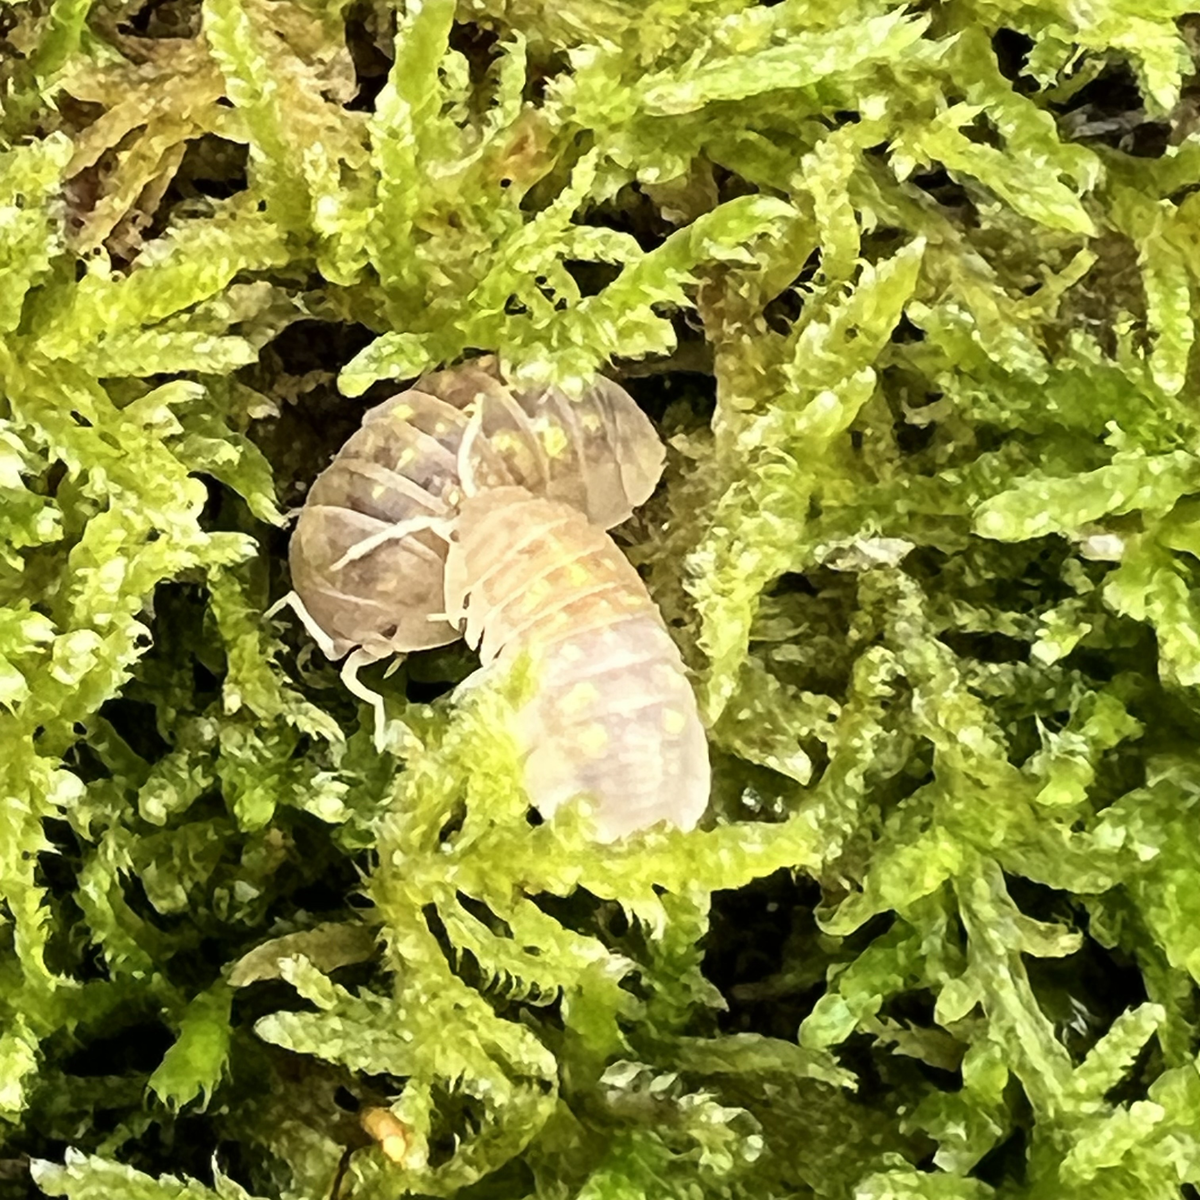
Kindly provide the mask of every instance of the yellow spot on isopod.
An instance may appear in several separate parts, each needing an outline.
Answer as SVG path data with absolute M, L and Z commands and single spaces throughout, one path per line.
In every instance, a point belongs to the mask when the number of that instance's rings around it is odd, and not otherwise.
M 398 455 L 397 465 L 401 467 L 406 466 L 413 461 L 416 456 L 415 450 L 411 447 L 407 447 Z
M 408 421 L 414 414 L 414 410 L 411 405 L 404 403 L 402 404 L 397 404 L 391 411 L 389 415 L 399 421 Z
M 559 656 L 567 663 L 574 663 L 579 661 L 583 657 L 584 653 L 583 649 L 579 646 L 572 643 L 568 643 L 560 648 L 558 652 Z
M 665 708 L 662 714 L 662 723 L 664 731 L 669 735 L 674 736 L 682 732 L 686 725 L 686 716 L 677 709 Z
M 578 562 L 573 562 L 567 571 L 567 580 L 570 585 L 574 587 L 578 587 L 587 583 L 590 577 L 590 573 L 584 565 Z
M 581 419 L 581 423 L 585 431 L 591 434 L 597 433 L 602 427 L 602 422 L 599 416 L 593 412 L 588 412 L 583 415 Z
M 598 723 L 593 723 L 582 730 L 579 736 L 579 744 L 582 751 L 590 756 L 597 756 L 606 749 L 609 739 L 608 733 L 604 726 Z
M 544 427 L 538 430 L 546 455 L 551 458 L 556 458 L 563 454 L 569 444 L 567 436 L 562 427 L 556 424 L 546 423 Z
M 540 580 L 531 585 L 527 590 L 520 603 L 520 611 L 525 614 L 531 614 L 548 599 L 552 591 L 550 584 L 544 580 Z
M 594 684 L 587 682 L 577 683 L 566 695 L 561 702 L 563 712 L 569 715 L 574 715 L 579 713 L 599 697 L 599 691 Z

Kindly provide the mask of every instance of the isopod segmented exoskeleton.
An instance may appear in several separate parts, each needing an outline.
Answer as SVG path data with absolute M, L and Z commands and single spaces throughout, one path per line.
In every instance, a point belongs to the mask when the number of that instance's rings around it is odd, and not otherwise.
M 422 378 L 414 387 L 367 411 L 362 424 L 311 487 L 291 541 L 292 603 L 329 656 L 336 659 L 357 647 L 348 671 L 392 653 L 434 647 L 455 640 L 458 632 L 435 616 L 443 611 L 442 576 L 446 547 L 435 528 L 453 515 L 464 495 L 497 486 L 520 485 L 534 493 L 567 501 L 606 529 L 626 519 L 653 492 L 663 467 L 663 448 L 651 423 L 622 388 L 600 377 L 575 400 L 556 389 L 515 389 L 503 383 L 495 359 L 488 358 Z
M 484 669 L 527 653 L 537 682 L 534 696 L 516 714 L 513 733 L 523 760 L 526 792 L 546 817 L 572 796 L 590 796 L 599 836 L 608 841 L 664 820 L 683 828 L 693 828 L 707 805 L 710 783 L 707 741 L 680 654 L 642 580 L 611 538 L 568 504 L 536 496 L 521 488 L 505 487 L 480 493 L 463 501 L 454 528 L 446 568 L 445 593 L 451 616 L 462 626 L 467 643 L 479 650 Z
M 383 738 L 382 700 L 357 682 L 358 667 L 392 653 L 443 645 L 464 633 L 487 667 L 528 653 L 537 672 L 534 698 L 520 709 L 513 723 L 530 798 L 546 816 L 576 794 L 592 797 L 600 837 L 611 839 L 662 820 L 690 829 L 705 809 L 709 791 L 708 745 L 680 656 L 638 574 L 604 531 L 626 519 L 652 492 L 663 470 L 663 447 L 649 421 L 619 386 L 599 379 L 575 401 L 556 389 L 522 390 L 506 386 L 491 359 L 422 378 L 414 388 L 374 408 L 312 487 L 291 542 L 292 603 L 331 658 L 349 654 L 342 674 L 349 688 L 375 706 L 378 740 Z

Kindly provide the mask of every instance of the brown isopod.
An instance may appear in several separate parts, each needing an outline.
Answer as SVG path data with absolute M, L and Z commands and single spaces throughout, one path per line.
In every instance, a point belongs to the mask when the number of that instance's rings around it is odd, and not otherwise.
M 292 537 L 289 554 L 293 589 L 272 611 L 290 605 L 331 660 L 348 656 L 343 674 L 349 688 L 372 700 L 355 682 L 358 669 L 387 655 L 448 644 L 459 632 L 443 620 L 444 521 L 453 517 L 464 496 L 498 486 L 514 485 L 572 504 L 605 529 L 626 520 L 654 489 L 662 472 L 664 449 L 652 425 L 623 388 L 599 377 L 575 400 L 556 388 L 524 389 L 506 385 L 492 356 L 422 378 L 415 386 L 366 412 L 363 422 L 312 486 Z
M 455 520 L 446 568 L 445 589 L 450 617 L 463 627 L 467 643 L 479 650 L 484 670 L 494 663 L 502 667 L 520 653 L 531 656 L 538 688 L 516 715 L 512 731 L 522 757 L 526 792 L 545 817 L 574 796 L 590 796 L 599 837 L 607 842 L 663 821 L 685 829 L 693 828 L 709 803 L 710 773 L 706 736 L 679 652 L 641 578 L 610 537 L 570 505 L 505 486 L 465 499 Z

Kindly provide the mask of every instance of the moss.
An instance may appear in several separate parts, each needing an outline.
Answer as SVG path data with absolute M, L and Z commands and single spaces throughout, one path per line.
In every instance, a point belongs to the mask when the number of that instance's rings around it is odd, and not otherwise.
M 111 1197 L 511 1196 L 1158 1200 L 1200 1185 L 1197 1040 L 1200 736 L 1197 502 L 1195 15 L 1165 0 L 750 5 L 743 0 L 430 0 L 415 4 L 229 0 L 159 4 L 25 0 L 0 12 L 0 1195 Z M 376 751 L 369 719 L 292 624 L 262 615 L 286 587 L 284 515 L 370 404 L 422 370 L 492 351 L 518 379 L 572 385 L 601 367 L 625 376 L 673 446 L 663 489 L 621 533 L 694 670 L 713 744 L 714 798 L 704 828 L 597 847 L 572 808 L 543 823 L 527 809 L 503 718 L 534 677 L 448 698 L 472 664 L 461 647 L 412 657 L 384 680 L 392 740 Z

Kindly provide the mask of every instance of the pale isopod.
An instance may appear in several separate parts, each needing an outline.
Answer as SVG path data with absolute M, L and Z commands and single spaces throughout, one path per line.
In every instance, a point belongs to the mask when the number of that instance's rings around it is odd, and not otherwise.
M 599 837 L 609 841 L 663 821 L 685 829 L 694 827 L 707 806 L 710 784 L 707 741 L 681 657 L 639 575 L 609 536 L 571 505 L 504 486 L 464 499 L 456 518 L 444 576 L 448 613 L 463 629 L 468 645 L 478 648 L 483 665 L 504 664 L 518 654 L 530 654 L 537 684 L 533 698 L 516 714 L 513 733 L 524 762 L 525 788 L 533 803 L 547 817 L 574 795 L 590 796 Z

